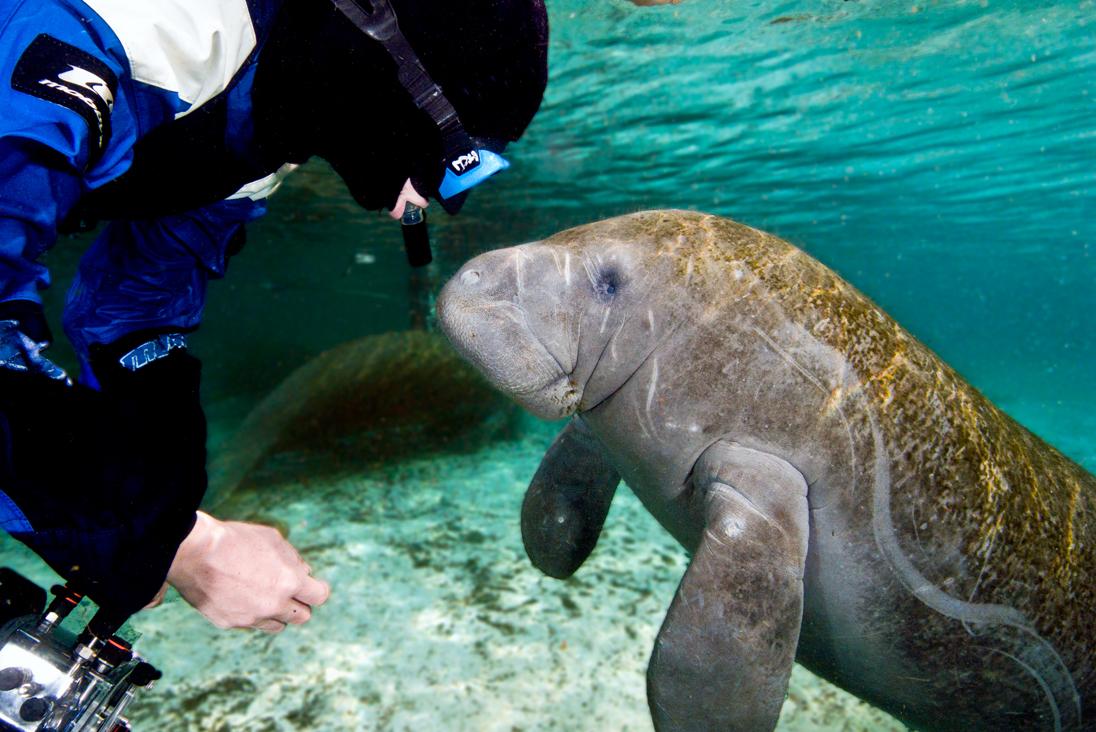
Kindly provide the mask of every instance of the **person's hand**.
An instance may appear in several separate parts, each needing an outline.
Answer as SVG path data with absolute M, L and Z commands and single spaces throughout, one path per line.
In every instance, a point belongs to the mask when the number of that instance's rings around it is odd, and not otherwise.
M 273 528 L 256 524 L 218 520 L 199 510 L 194 528 L 180 546 L 168 574 L 168 581 L 186 601 L 219 628 L 254 628 L 273 633 L 280 632 L 289 624 L 301 624 L 310 619 L 312 607 L 325 603 L 330 591 L 327 584 L 310 576 L 310 569 L 290 543 Z
M 407 203 L 411 203 L 423 209 L 427 208 L 429 204 L 426 198 L 419 194 L 412 184 L 410 179 L 407 179 L 397 199 L 397 201 L 389 213 L 392 218 L 398 220 L 402 218 Z
M 141 609 L 144 610 L 152 609 L 160 606 L 163 602 L 170 585 L 166 581 L 162 584 L 161 588 L 153 598 Z

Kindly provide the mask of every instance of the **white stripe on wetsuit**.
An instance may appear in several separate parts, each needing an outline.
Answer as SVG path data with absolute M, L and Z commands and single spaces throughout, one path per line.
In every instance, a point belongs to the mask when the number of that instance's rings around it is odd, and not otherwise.
M 224 91 L 256 45 L 256 32 L 245 0 L 84 0 L 111 28 L 123 45 L 130 63 L 132 78 L 137 81 L 173 92 L 188 106 L 175 116 L 182 117 Z

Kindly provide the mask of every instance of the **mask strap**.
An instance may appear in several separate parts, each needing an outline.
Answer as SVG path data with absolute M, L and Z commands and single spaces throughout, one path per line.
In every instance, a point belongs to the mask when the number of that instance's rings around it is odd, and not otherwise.
M 438 190 L 440 199 L 453 199 L 509 165 L 505 159 L 490 150 L 478 148 L 463 126 L 455 109 L 428 73 L 399 27 L 396 15 L 388 0 L 366 0 L 371 10 L 367 10 L 356 0 L 331 0 L 336 8 L 365 34 L 382 45 L 397 65 L 397 78 L 411 96 L 416 107 L 430 116 L 440 131 L 442 139 L 444 174 Z M 454 201 L 454 209 L 459 207 L 459 202 Z
M 397 64 L 397 77 L 401 84 L 410 94 L 416 107 L 430 116 L 445 137 L 462 136 L 469 141 L 467 147 L 471 147 L 471 141 L 464 129 L 455 109 L 428 73 L 415 52 L 400 30 L 396 16 L 388 0 L 369 0 L 373 10 L 368 12 L 354 0 L 331 0 L 336 8 L 364 33 L 381 44 Z

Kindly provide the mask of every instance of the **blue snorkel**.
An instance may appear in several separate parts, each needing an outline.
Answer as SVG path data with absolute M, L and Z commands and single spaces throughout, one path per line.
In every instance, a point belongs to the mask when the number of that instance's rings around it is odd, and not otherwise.
M 369 37 L 381 44 L 397 65 L 397 79 L 410 95 L 416 107 L 430 116 L 441 133 L 444 170 L 436 196 L 444 209 L 452 215 L 459 210 L 469 190 L 510 165 L 501 155 L 501 146 L 472 138 L 465 129 L 455 109 L 428 73 L 399 27 L 396 15 L 388 0 L 365 0 L 371 9 L 367 9 L 356 0 L 332 0 L 335 7 L 359 29 Z M 409 262 L 414 266 L 421 266 L 431 261 L 429 242 L 425 230 L 425 217 L 420 210 L 405 213 L 402 226 Z

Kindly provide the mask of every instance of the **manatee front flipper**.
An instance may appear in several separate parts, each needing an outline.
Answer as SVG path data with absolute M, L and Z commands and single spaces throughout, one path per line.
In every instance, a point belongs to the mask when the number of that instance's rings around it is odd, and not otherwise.
M 597 542 L 620 476 L 608 463 L 600 446 L 580 419 L 575 418 L 563 429 L 545 455 L 525 494 L 521 515 L 522 536 L 526 551 L 533 564 L 544 573 L 557 578 L 570 577 L 590 554 Z
M 784 698 L 796 651 L 803 608 L 803 576 L 808 537 L 807 485 L 801 474 L 788 463 L 771 455 L 722 441 L 707 449 L 696 463 L 692 479 L 693 495 L 705 517 L 705 529 L 658 636 L 648 670 L 648 699 L 658 732 L 753 730 L 770 730 L 775 726 Z

